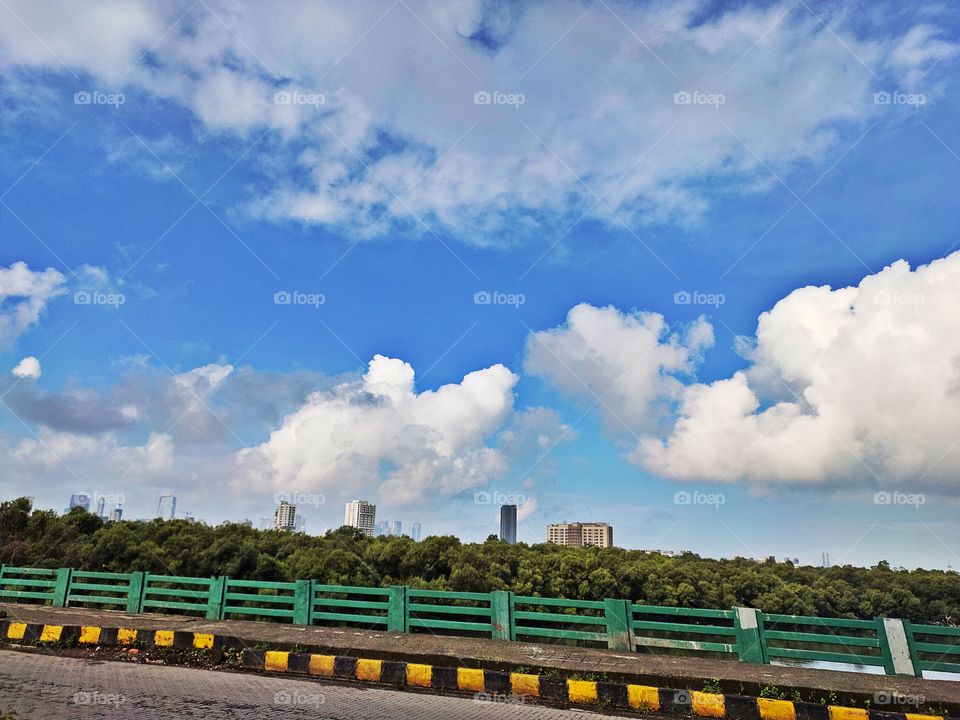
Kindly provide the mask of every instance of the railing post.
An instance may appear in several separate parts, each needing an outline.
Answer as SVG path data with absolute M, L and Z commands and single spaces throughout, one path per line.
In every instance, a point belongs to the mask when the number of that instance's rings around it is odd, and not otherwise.
M 293 620 L 294 624 L 305 625 L 309 625 L 312 623 L 313 589 L 313 580 L 296 580 L 294 591 L 294 611 Z
M 875 621 L 877 625 L 877 633 L 886 674 L 905 675 L 916 676 L 916 674 L 906 630 L 903 621 L 899 619 L 876 617 Z
M 738 656 L 739 661 L 761 664 L 767 663 L 764 655 L 760 632 L 759 611 L 753 608 L 735 607 L 734 612 L 734 622 L 736 633 Z
M 144 585 L 145 573 L 136 571 L 129 574 L 129 582 L 126 612 L 130 613 L 141 613 L 143 609 L 142 605 Z
M 915 676 L 919 678 L 923 678 L 923 671 L 919 654 L 916 648 L 916 640 L 914 636 L 914 631 L 910 620 L 903 620 L 906 639 Z
M 513 593 L 509 591 L 491 591 L 491 635 L 492 639 L 509 640 L 515 639 L 512 613 L 513 604 L 512 599 Z
M 606 633 L 608 649 L 620 651 L 631 651 L 635 649 L 632 635 L 630 601 L 619 599 L 605 598 L 603 601 Z
M 206 619 L 217 620 L 223 619 L 224 596 L 225 592 L 227 578 L 225 575 L 212 578 L 209 590 Z
M 53 607 L 66 607 L 69 594 L 69 587 L 71 580 L 72 568 L 61 568 L 57 570 L 56 581 L 52 603 Z
M 404 633 L 408 631 L 407 622 L 407 611 L 408 587 L 401 585 L 393 585 L 388 588 L 389 592 L 388 599 L 387 631 L 391 632 Z

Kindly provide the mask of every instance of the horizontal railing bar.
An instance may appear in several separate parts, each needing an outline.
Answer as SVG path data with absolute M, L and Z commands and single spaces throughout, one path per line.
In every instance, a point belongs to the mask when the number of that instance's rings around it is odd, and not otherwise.
M 514 596 L 514 603 L 516 604 L 561 607 L 602 610 L 604 609 L 604 603 L 599 601 L 575 600 L 562 599 L 542 598 L 531 596 Z
M 672 615 L 709 618 L 717 619 L 721 618 L 733 620 L 735 612 L 727 610 L 707 609 L 681 608 L 662 606 L 636 605 L 631 605 L 631 611 L 635 613 Z
M 428 614 L 432 613 L 443 614 L 453 614 L 492 617 L 492 610 L 489 608 L 477 608 L 457 606 L 453 606 L 433 605 L 417 603 L 410 603 L 407 610 L 411 613 L 415 612 Z
M 362 601 L 345 600 L 328 598 L 315 598 L 314 603 L 314 607 L 326 606 L 329 607 L 338 607 L 379 610 L 389 610 L 390 605 L 386 602 Z
M 177 609 L 191 611 L 204 611 L 208 608 L 206 604 L 170 601 L 148 600 L 144 600 L 143 607 L 170 609 Z
M 253 608 L 237 606 L 224 606 L 224 614 L 234 614 L 257 615 L 289 618 L 293 618 L 293 610 L 266 608 Z
M 921 669 L 944 672 L 960 673 L 960 663 L 937 662 L 927 661 L 920 661 Z
M 43 575 L 54 576 L 57 574 L 57 570 L 53 569 L 17 567 L 5 566 L 3 570 L 4 575 L 13 574 Z
M 927 625 L 919 625 L 911 624 L 911 630 L 914 635 L 944 635 L 956 637 L 960 637 L 960 627 L 954 627 Z
M 290 596 L 280 596 L 258 595 L 238 593 L 227 593 L 224 599 L 229 600 L 245 602 L 260 602 L 270 604 L 279 604 L 294 605 L 294 597 Z
M 361 624 L 381 624 L 386 625 L 388 622 L 388 618 L 384 616 L 367 615 L 326 612 L 314 612 L 313 617 L 314 621 L 321 619 L 360 623 Z
M 763 637 L 768 640 L 777 640 L 795 642 L 834 644 L 861 647 L 880 648 L 880 642 L 878 638 L 868 638 L 809 633 L 798 633 L 782 631 L 770 631 L 764 630 Z
M 460 593 L 445 591 L 424 590 L 411 588 L 408 593 L 409 597 L 428 598 L 455 600 L 466 600 L 486 602 L 488 603 L 492 600 L 489 593 L 476 593 L 468 592 Z
M 703 635 L 713 635 L 736 636 L 737 632 L 735 628 L 720 626 L 705 626 L 688 624 L 651 621 L 635 621 L 631 624 L 634 629 L 653 630 L 657 631 L 692 634 Z
M 456 621 L 434 620 L 418 618 L 409 618 L 408 627 L 417 627 L 433 629 L 447 629 L 473 631 L 489 633 L 491 630 L 491 623 L 476 623 L 461 621 Z
M 264 581 L 240 580 L 231 578 L 228 581 L 228 587 L 257 588 L 265 589 L 286 590 L 294 591 L 296 584 L 291 582 L 282 582 L 276 583 Z
M 189 590 L 172 588 L 152 587 L 147 587 L 144 591 L 145 596 L 152 595 L 154 596 L 196 598 L 207 598 L 209 595 L 209 590 Z
M 216 578 L 197 578 L 163 575 L 158 575 L 146 573 L 146 581 L 151 584 L 156 583 L 186 584 L 201 585 L 210 585 Z
M 85 591 L 98 591 L 120 593 L 127 593 L 129 590 L 129 585 L 112 585 L 96 583 L 71 583 L 69 590 L 69 595 L 72 596 L 76 590 Z
M 603 625 L 607 622 L 604 617 L 571 615 L 559 613 L 543 613 L 524 611 L 515 611 L 514 615 L 514 619 L 519 620 L 530 620 L 548 622 L 563 622 L 575 624 L 594 624 Z
M 18 598 L 33 599 L 48 600 L 53 598 L 53 593 L 44 593 L 28 591 L 9 591 L 5 590 L 0 592 L 0 598 Z
M 3 586 L 12 587 L 33 587 L 52 588 L 56 587 L 56 581 L 50 580 L 25 579 L 17 580 L 12 580 L 4 578 Z
M 128 573 L 96 572 L 91 571 L 72 571 L 72 578 L 101 579 L 112 579 L 123 580 L 129 582 L 130 574 Z
M 70 595 L 68 602 L 71 604 L 79 602 L 98 604 L 106 604 L 127 605 L 127 597 L 98 596 L 86 595 Z
M 942 655 L 960 655 L 960 645 L 949 645 L 933 643 L 915 643 L 914 646 L 917 651 L 921 652 L 936 653 Z
M 850 664 L 875 665 L 884 666 L 884 661 L 882 657 L 875 655 L 862 655 L 850 653 L 840 653 L 773 647 L 767 647 L 767 655 L 771 657 L 806 660 L 834 662 Z
M 357 586 L 343 586 L 314 584 L 313 587 L 314 592 L 335 593 L 340 593 L 348 595 L 358 594 L 363 595 L 373 595 L 388 596 L 390 592 L 387 588 L 369 588 Z
M 707 652 L 736 653 L 736 645 L 714 642 L 659 638 L 641 636 L 636 638 L 636 644 L 645 647 L 652 647 L 691 650 Z
M 515 634 L 519 635 L 564 639 L 584 640 L 591 641 L 606 642 L 606 634 L 586 631 L 554 629 L 555 628 L 542 628 L 522 626 L 515 626 Z
M 877 626 L 874 621 L 842 618 L 825 618 L 810 616 L 803 616 L 772 614 L 760 613 L 760 617 L 764 623 L 807 625 L 815 625 L 825 627 L 838 627 L 876 630 Z

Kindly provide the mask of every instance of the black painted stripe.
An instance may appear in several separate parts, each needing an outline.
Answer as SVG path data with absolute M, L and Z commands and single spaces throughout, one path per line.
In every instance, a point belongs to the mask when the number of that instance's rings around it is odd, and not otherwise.
M 794 702 L 794 706 L 797 718 L 797 720 L 829 720 L 829 712 L 827 706 L 815 703 L 801 702 Z
M 724 701 L 726 717 L 735 718 L 738 720 L 760 720 L 759 708 L 757 702 L 757 698 L 737 695 L 724 695 Z
M 557 702 L 567 702 L 568 698 L 566 681 L 561 678 L 540 676 L 539 683 L 541 698 Z
M 688 714 L 691 710 L 691 696 L 689 690 L 682 690 L 666 688 L 659 688 L 658 692 L 660 704 L 660 710 L 666 712 L 671 712 Z
M 484 674 L 485 692 L 490 693 L 510 693 L 512 690 L 510 679 L 510 673 L 502 672 L 498 671 L 484 670 Z M 565 690 L 564 691 L 564 697 L 566 697 Z
M 261 649 L 244 649 L 242 655 L 242 667 L 250 669 L 256 669 L 263 670 L 265 666 L 265 651 Z
M 355 679 L 356 673 L 357 658 L 350 656 L 335 656 L 334 661 L 334 676 L 342 678 Z
M 434 666 L 432 670 L 431 679 L 431 687 L 443 690 L 457 690 L 458 686 L 457 669 L 452 667 L 442 667 Z
M 406 679 L 406 663 L 397 661 L 383 661 L 381 668 L 381 682 L 395 684 L 404 684 Z
M 626 684 L 620 683 L 597 682 L 597 692 L 599 703 L 617 707 L 628 707 L 628 696 Z

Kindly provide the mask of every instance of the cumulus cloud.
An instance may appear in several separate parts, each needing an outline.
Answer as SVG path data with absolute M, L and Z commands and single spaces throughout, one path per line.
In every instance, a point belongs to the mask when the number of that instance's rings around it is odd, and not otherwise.
M 957 53 L 932 22 L 894 29 L 854 26 L 842 6 L 821 17 L 793 3 L 718 5 L 701 0 L 678 3 L 601 3 L 588 6 L 576 1 L 520 4 L 485 2 L 338 3 L 297 0 L 277 9 L 258 2 L 172 2 L 160 6 L 141 0 L 62 3 L 9 0 L 9 7 L 33 32 L 13 22 L 0 26 L 0 67 L 64 71 L 60 61 L 110 88 L 148 93 L 191 110 L 206 133 L 237 136 L 248 149 L 250 138 L 272 127 L 274 137 L 260 145 L 272 190 L 249 204 L 253 213 L 376 233 L 423 222 L 457 230 L 467 241 L 498 242 L 498 230 L 543 222 L 545 217 L 588 214 L 607 222 L 615 212 L 632 219 L 692 221 L 709 205 L 697 182 L 727 182 L 733 189 L 760 188 L 770 166 L 784 173 L 796 162 L 820 159 L 847 123 L 861 123 L 880 110 L 871 102 L 879 79 L 895 88 Z M 476 92 L 523 94 L 523 105 L 474 103 Z M 723 105 L 675 102 L 675 93 L 722 95 Z M 934 79 L 924 91 L 935 99 Z
M 353 494 L 378 488 L 380 497 L 393 503 L 422 501 L 434 494 L 451 495 L 482 485 L 507 469 L 505 455 L 485 443 L 502 425 L 513 407 L 513 388 L 518 378 L 501 364 L 467 374 L 461 382 L 418 393 L 414 387 L 414 368 L 400 360 L 377 355 L 371 360 L 366 373 L 358 380 L 345 382 L 310 395 L 302 407 L 288 415 L 265 443 L 239 452 L 238 460 L 247 473 L 243 483 L 257 482 L 270 488 L 329 493 L 341 487 Z
M 524 369 L 530 374 L 543 379 L 590 407 L 596 407 L 605 418 L 607 427 L 617 433 L 637 434 L 655 429 L 672 401 L 679 397 L 683 388 L 680 377 L 691 373 L 700 354 L 714 343 L 712 327 L 702 317 L 680 331 L 670 331 L 662 315 L 649 312 L 622 312 L 612 307 L 599 308 L 588 304 L 580 304 L 569 311 L 565 323 L 560 327 L 531 334 L 527 341 Z
M 0 348 L 9 347 L 19 337 L 36 323 L 52 299 L 66 292 L 66 280 L 63 274 L 51 268 L 41 271 L 33 271 L 23 262 L 16 262 L 8 267 L 0 267 Z
M 41 375 L 41 365 L 38 359 L 33 356 L 24 357 L 13 369 L 12 373 L 16 378 L 31 379 L 38 379 Z

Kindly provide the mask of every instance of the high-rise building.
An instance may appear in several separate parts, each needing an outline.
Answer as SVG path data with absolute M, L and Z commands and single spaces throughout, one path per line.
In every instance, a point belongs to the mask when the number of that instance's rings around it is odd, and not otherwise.
M 122 518 L 123 510 L 122 505 L 118 503 L 110 512 L 108 520 L 111 522 L 119 522 Z
M 500 528 L 499 539 L 512 545 L 516 543 L 517 523 L 517 505 L 501 505 L 500 512 Z
M 389 536 L 389 522 L 384 520 L 376 523 L 374 535 L 379 537 L 380 536 Z
M 398 520 L 390 523 L 389 529 L 389 533 L 391 536 L 398 537 L 402 535 L 402 522 Z
M 286 501 L 281 501 L 277 506 L 274 517 L 274 528 L 278 530 L 295 530 L 296 526 L 296 506 Z
M 608 547 L 613 547 L 613 527 L 606 523 L 589 522 L 585 523 L 568 523 L 552 524 L 547 526 L 547 542 L 572 547 L 583 547 L 587 546 Z
M 364 534 L 369 536 L 373 535 L 375 523 L 376 506 L 364 500 L 355 500 L 346 504 L 344 525 L 360 529 Z
M 165 520 L 174 520 L 176 513 L 176 497 L 171 494 L 166 495 L 160 495 L 156 517 Z
M 96 515 L 103 520 L 105 520 L 105 496 L 100 496 L 97 501 L 96 510 Z
M 410 528 L 410 536 L 414 541 L 419 542 L 421 539 L 421 534 L 422 528 L 420 522 L 412 522 Z
M 296 514 L 295 521 L 295 532 L 300 533 L 306 533 L 305 520 L 302 514 Z
M 81 507 L 88 512 L 90 508 L 90 496 L 85 493 L 73 493 L 71 496 L 68 508 L 68 512 L 76 507 Z

